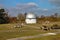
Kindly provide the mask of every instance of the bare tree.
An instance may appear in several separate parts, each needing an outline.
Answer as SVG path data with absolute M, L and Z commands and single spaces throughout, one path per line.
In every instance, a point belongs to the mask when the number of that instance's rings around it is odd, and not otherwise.
M 24 22 L 25 20 L 25 15 L 21 13 L 19 14 L 18 15 L 18 19 L 20 23 Z

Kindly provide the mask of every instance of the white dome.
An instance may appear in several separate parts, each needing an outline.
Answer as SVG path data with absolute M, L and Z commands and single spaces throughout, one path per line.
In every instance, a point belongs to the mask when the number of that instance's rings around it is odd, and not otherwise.
M 36 18 L 36 15 L 32 13 L 28 13 L 26 16 L 26 18 Z

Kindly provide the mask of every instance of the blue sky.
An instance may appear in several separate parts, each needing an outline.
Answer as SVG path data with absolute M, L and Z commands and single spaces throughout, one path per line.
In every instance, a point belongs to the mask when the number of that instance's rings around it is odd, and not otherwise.
M 0 4 L 4 5 L 6 7 L 13 7 L 20 3 L 26 3 L 33 2 L 37 4 L 38 5 L 40 6 L 38 7 L 45 8 L 51 8 L 53 6 L 47 1 L 49 0 L 44 1 L 40 0 L 0 0 Z
M 60 11 L 60 0 L 0 0 L 0 8 L 3 8 L 1 7 L 6 8 L 9 10 L 9 14 L 11 14 L 12 16 L 16 16 L 17 14 L 21 12 L 21 13 L 26 12 L 35 12 L 36 14 L 45 15 L 51 15 L 53 13 L 60 13 L 59 9 Z M 12 15 L 12 14 L 13 14 L 14 15 Z

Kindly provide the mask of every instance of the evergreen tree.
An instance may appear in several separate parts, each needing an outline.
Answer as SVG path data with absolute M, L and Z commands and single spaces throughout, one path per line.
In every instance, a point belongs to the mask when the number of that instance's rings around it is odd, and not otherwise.
M 0 9 L 0 24 L 7 23 L 8 23 L 8 17 L 7 12 L 6 14 L 4 9 Z

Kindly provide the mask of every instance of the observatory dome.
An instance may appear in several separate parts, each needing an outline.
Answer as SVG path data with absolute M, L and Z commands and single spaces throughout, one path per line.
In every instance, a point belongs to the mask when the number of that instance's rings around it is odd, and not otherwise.
M 28 13 L 26 16 L 26 18 L 36 18 L 36 15 L 32 13 Z

